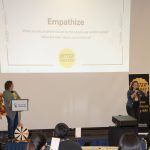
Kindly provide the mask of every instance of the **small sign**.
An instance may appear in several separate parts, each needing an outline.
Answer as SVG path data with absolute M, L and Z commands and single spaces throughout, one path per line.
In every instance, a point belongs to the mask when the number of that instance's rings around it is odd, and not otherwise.
M 60 139 L 61 138 L 55 138 L 53 137 L 51 141 L 51 143 L 50 150 L 58 150 L 59 149 Z
M 28 99 L 20 99 L 16 100 L 12 100 L 12 111 L 27 111 L 28 109 Z
M 81 138 L 81 128 L 75 128 L 75 137 L 77 138 Z

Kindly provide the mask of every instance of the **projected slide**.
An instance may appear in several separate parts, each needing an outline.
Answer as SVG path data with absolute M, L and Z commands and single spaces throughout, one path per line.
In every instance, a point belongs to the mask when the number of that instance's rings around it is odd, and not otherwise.
M 0 7 L 0 37 L 1 41 L 0 46 L 0 54 L 1 72 L 7 73 L 12 72 L 86 72 L 124 72 L 129 70 L 129 49 L 130 15 L 130 0 L 43 0 L 1 0 Z

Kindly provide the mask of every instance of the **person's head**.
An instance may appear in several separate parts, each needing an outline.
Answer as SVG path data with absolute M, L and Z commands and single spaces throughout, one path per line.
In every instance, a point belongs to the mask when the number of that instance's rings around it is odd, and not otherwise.
M 41 133 L 35 133 L 37 134 L 32 134 L 31 137 L 31 142 L 33 143 L 35 150 L 44 150 L 45 149 L 46 141 L 47 141 L 45 135 Z
M 14 86 L 12 81 L 6 81 L 5 84 L 5 90 L 9 90 L 12 91 L 14 87 Z
M 126 133 L 122 135 L 119 142 L 119 146 L 120 150 L 142 150 L 142 149 L 139 138 L 137 136 L 135 133 Z
M 132 83 L 131 81 L 130 90 L 134 90 L 139 89 L 139 83 L 137 81 L 133 81 Z
M 60 123 L 56 125 L 54 131 L 55 136 L 61 139 L 63 139 L 67 138 L 69 130 L 69 127 L 64 123 Z

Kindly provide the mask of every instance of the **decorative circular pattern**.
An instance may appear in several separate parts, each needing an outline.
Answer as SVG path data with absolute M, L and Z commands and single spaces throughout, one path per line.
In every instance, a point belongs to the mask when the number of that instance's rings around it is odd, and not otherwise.
M 17 127 L 17 129 L 15 131 L 14 135 L 17 141 L 27 141 L 28 135 L 29 137 L 29 132 L 27 128 L 21 127 Z

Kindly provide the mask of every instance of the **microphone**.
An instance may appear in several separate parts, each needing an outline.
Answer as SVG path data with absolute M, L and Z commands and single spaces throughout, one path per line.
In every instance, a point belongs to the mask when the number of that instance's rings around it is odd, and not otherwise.
M 142 95 L 140 91 L 138 89 L 137 94 L 139 97 L 142 97 Z

